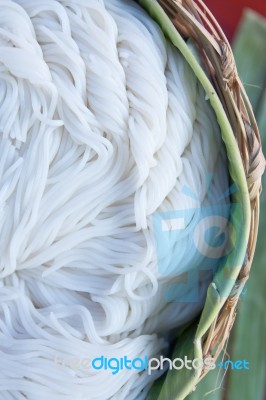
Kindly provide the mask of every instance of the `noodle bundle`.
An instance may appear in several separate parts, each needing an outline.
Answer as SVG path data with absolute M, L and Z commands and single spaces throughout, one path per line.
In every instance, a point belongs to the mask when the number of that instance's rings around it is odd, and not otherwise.
M 158 370 L 149 375 L 146 370 L 122 370 L 115 375 L 109 369 L 77 368 L 55 360 L 90 359 L 101 357 L 157 357 L 162 354 L 167 355 L 173 330 L 191 320 L 201 310 L 211 276 L 198 273 L 204 261 L 194 243 L 192 230 L 202 219 L 202 210 L 215 208 L 229 187 L 225 154 L 217 121 L 203 90 L 193 72 L 180 53 L 164 36 L 158 26 L 136 2 L 121 0 L 0 0 L 0 274 L 0 351 L 2 363 L 0 374 L 0 400 L 66 399 L 85 400 L 126 400 L 144 399 L 152 384 L 164 371 Z M 180 284 L 185 272 L 199 277 L 199 291 L 197 301 L 178 301 Z M 176 233 L 167 226 L 167 221 L 180 210 L 188 216 L 181 230 Z M 198 241 L 204 241 L 205 231 L 217 222 L 210 212 L 209 218 L 198 225 Z M 225 247 L 223 242 L 212 262 L 214 272 Z M 182 299 L 188 299 L 194 288 L 187 284 Z

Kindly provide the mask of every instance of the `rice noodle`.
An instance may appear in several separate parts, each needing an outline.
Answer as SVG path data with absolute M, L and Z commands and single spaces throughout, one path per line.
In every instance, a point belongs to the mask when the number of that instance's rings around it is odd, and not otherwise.
M 183 273 L 190 271 L 197 274 L 199 259 L 192 242 L 191 220 L 195 225 L 200 218 L 199 209 L 215 206 L 228 187 L 226 160 L 215 116 L 196 77 L 177 49 L 165 39 L 157 25 L 136 2 L 119 0 L 0 0 L 0 274 L 0 347 L 2 367 L 0 374 L 0 399 L 103 400 L 144 399 L 152 383 L 163 371 L 159 371 L 149 376 L 146 371 L 124 370 L 115 375 L 108 371 L 83 370 L 55 364 L 55 357 L 137 357 L 167 354 L 169 332 L 192 319 L 202 309 L 210 276 L 199 281 L 199 297 L 197 302 L 165 301 L 167 287 L 178 283 Z M 193 209 L 192 215 L 179 240 L 173 239 L 165 254 L 161 250 L 159 260 L 153 218 L 176 211 Z M 188 187 L 193 195 L 184 194 L 184 187 Z M 218 267 L 219 256 L 212 267 Z M 202 237 L 206 228 L 203 224 L 201 231 Z

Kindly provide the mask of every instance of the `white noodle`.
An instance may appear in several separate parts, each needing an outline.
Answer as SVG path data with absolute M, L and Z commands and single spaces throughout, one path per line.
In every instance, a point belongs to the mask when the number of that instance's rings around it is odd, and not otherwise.
M 193 228 L 201 218 L 200 211 L 203 207 L 215 207 L 228 187 L 226 160 L 215 116 L 196 77 L 179 52 L 165 38 L 157 25 L 136 2 L 121 0 L 0 0 L 0 275 L 0 349 L 2 368 L 0 374 L 0 399 L 7 400 L 64 400 L 126 400 L 144 399 L 153 382 L 163 371 L 158 371 L 149 376 L 146 371 L 124 370 L 114 375 L 108 370 L 85 370 L 56 364 L 55 358 L 136 357 L 167 355 L 169 332 L 192 319 L 202 308 L 210 278 L 199 278 L 198 302 L 168 301 L 165 296 L 180 280 L 181 274 L 190 271 L 197 275 L 201 260 L 193 244 Z M 165 248 L 157 241 L 154 223 L 173 211 L 195 209 L 180 238 L 173 235 Z M 200 228 L 200 237 L 204 235 L 206 224 Z M 186 194 L 183 189 L 188 187 L 191 195 Z M 219 257 L 212 267 L 218 268 Z M 187 296 L 194 289 L 187 287 Z

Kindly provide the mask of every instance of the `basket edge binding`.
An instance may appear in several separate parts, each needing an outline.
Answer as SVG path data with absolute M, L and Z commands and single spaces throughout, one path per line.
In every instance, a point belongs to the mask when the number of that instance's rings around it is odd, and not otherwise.
M 232 271 L 226 271 L 226 266 L 217 275 L 209 287 L 205 306 L 194 336 L 194 355 L 202 359 L 212 357 L 216 360 L 224 347 L 233 325 L 236 315 L 236 308 L 241 293 L 250 273 L 256 245 L 259 219 L 259 199 L 261 191 L 261 180 L 265 167 L 265 160 L 263 155 L 259 131 L 250 102 L 238 74 L 231 47 L 221 28 L 202 0 L 139 0 L 139 2 L 161 26 L 165 33 L 186 58 L 204 87 L 216 112 L 217 119 L 221 127 L 223 139 L 226 146 L 230 168 L 230 174 L 238 183 L 242 197 L 241 201 L 244 207 L 245 221 L 243 228 L 243 237 L 240 244 L 238 260 L 241 264 L 235 268 L 229 283 L 226 288 L 222 298 L 220 291 L 224 273 L 232 274 Z M 207 374 L 208 370 L 203 369 L 198 373 L 190 374 L 184 381 L 182 389 L 178 386 L 179 390 L 178 394 L 167 385 L 162 390 L 157 390 L 156 398 L 161 399 L 181 400 L 194 390 L 197 383 Z M 195 43 L 204 65 L 205 73 L 197 65 L 184 40 L 190 38 Z M 210 318 L 210 307 L 215 307 L 214 318 Z M 155 400 L 155 390 L 149 398 Z M 228 125 L 223 133 L 222 126 Z M 170 24 L 166 23 L 166 19 L 171 20 Z

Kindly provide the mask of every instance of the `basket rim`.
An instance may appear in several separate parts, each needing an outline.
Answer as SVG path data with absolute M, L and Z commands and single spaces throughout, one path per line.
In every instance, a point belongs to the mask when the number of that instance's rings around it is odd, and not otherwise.
M 205 68 L 205 72 L 221 103 L 225 114 L 230 124 L 232 136 L 237 145 L 240 166 L 245 180 L 247 207 L 245 211 L 247 220 L 247 234 L 243 258 L 233 286 L 227 298 L 217 310 L 216 317 L 209 324 L 202 326 L 200 321 L 194 340 L 194 354 L 201 355 L 203 359 L 211 356 L 215 361 L 226 344 L 236 316 L 236 309 L 239 298 L 245 284 L 248 279 L 254 255 L 258 232 L 261 185 L 261 179 L 265 169 L 265 159 L 263 155 L 259 131 L 251 105 L 238 74 L 232 50 L 229 43 L 220 26 L 210 11 L 202 0 L 138 0 L 158 22 L 158 14 L 162 11 L 162 18 L 169 17 L 173 29 L 185 39 L 192 39 L 198 50 Z M 195 385 L 207 374 L 208 370 L 202 369 L 200 374 L 195 375 L 188 386 L 178 394 L 178 399 L 183 399 L 193 390 Z M 215 292 L 216 288 L 212 282 L 208 290 Z M 215 294 L 219 297 L 219 291 Z

